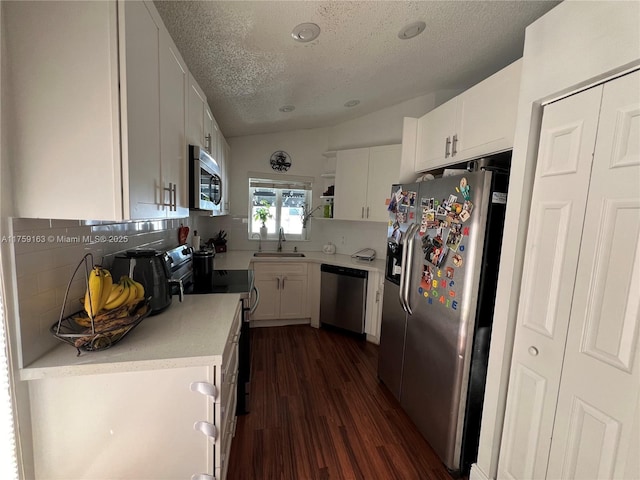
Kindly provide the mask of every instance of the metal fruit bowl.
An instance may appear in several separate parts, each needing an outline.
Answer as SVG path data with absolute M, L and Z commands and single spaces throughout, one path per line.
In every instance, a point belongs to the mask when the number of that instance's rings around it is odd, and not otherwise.
M 50 327 L 50 332 L 57 338 L 75 347 L 80 355 L 80 351 L 97 351 L 106 349 L 116 344 L 123 338 L 150 313 L 150 304 L 149 299 L 141 299 L 130 304 L 126 304 L 113 310 L 99 314 L 92 320 L 84 311 L 77 312 L 58 321 Z

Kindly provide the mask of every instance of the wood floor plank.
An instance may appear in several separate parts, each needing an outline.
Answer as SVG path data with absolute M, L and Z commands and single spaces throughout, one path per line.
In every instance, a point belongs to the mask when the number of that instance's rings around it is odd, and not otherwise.
M 228 480 L 322 480 L 326 479 L 365 480 L 377 479 L 420 480 L 451 480 L 447 470 L 390 393 L 377 379 L 377 346 L 338 332 L 304 326 L 290 326 L 252 329 L 251 393 L 250 414 L 239 417 L 229 460 Z

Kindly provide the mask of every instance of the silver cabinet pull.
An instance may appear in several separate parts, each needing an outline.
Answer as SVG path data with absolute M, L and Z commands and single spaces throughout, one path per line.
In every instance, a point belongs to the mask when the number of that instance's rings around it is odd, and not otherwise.
M 366 211 L 366 218 L 369 218 L 369 208 L 371 207 L 367 206 Z
M 457 145 L 458 139 L 457 134 L 454 134 L 452 138 L 453 138 L 452 145 L 452 152 L 451 156 L 455 156 L 457 153 Z
M 280 287 L 280 277 L 277 277 L 277 288 L 279 291 Z
M 450 149 L 451 141 L 449 137 L 446 138 L 445 149 L 445 158 L 448 158 L 450 155 Z
M 283 291 L 285 287 L 285 283 L 286 277 L 282 277 L 282 287 Z
M 202 432 L 206 436 L 213 442 L 217 441 L 218 434 L 218 430 L 216 426 L 208 422 L 204 421 L 199 421 L 194 423 L 194 430 Z
M 218 396 L 218 388 L 214 385 L 207 382 L 192 382 L 190 386 L 190 390 L 204 395 L 209 396 L 215 400 Z
M 361 213 L 361 218 L 364 218 L 364 212 L 365 208 L 363 205 Z

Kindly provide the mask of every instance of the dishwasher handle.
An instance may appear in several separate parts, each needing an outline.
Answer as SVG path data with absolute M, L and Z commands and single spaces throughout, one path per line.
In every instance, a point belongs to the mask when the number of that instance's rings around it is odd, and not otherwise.
M 362 278 L 366 279 L 368 276 L 368 272 L 365 270 L 358 269 L 340 266 L 327 264 L 321 264 L 321 272 L 324 272 L 333 274 L 353 277 L 358 278 Z

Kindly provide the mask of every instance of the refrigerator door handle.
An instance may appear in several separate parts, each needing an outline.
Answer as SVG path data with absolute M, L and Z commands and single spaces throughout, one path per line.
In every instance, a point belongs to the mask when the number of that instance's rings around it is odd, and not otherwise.
M 411 225 L 405 232 L 401 234 L 400 241 L 403 250 L 402 251 L 401 261 L 402 261 L 400 278 L 399 295 L 399 300 L 402 307 L 405 312 L 407 312 L 407 308 L 404 297 L 404 288 L 406 275 L 405 270 L 407 254 L 407 240 L 411 229 Z
M 405 262 L 403 265 L 403 272 L 405 272 L 405 277 L 404 288 L 401 288 L 404 299 L 405 310 L 409 315 L 413 315 L 412 309 L 410 305 L 410 290 L 412 274 L 413 254 L 413 250 L 416 230 L 419 228 L 417 224 L 412 224 L 407 231 L 408 235 L 405 250 L 408 250 Z

